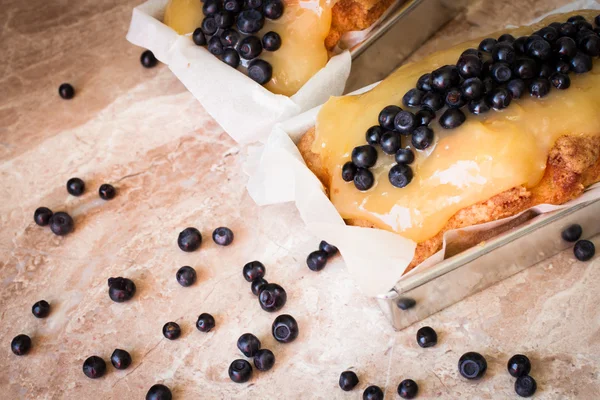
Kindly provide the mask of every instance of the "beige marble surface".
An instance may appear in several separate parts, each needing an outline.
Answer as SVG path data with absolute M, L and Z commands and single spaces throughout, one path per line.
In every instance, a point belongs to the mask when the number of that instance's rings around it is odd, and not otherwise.
M 258 209 L 244 190 L 246 178 L 240 169 L 247 153 L 223 133 L 165 66 L 144 70 L 138 61 L 141 50 L 129 45 L 124 38 L 134 0 L 75 1 L 1 0 L 3 23 L 0 28 L 0 85 L 0 252 L 0 394 L 1 399 L 143 399 L 149 386 L 160 381 L 172 388 L 175 399 L 359 399 L 367 384 L 379 384 L 392 400 L 399 381 L 410 377 L 420 384 L 420 398 L 514 398 L 513 383 L 504 366 L 513 353 L 525 353 L 531 357 L 540 399 L 600 399 L 600 262 L 577 263 L 567 251 L 400 332 L 394 332 L 373 301 L 362 296 L 344 270 L 343 260 L 335 259 L 320 274 L 307 270 L 304 259 L 319 241 L 306 232 L 292 204 Z M 521 24 L 567 1 L 512 1 L 474 1 L 469 10 L 443 29 L 416 57 L 467 36 L 475 37 L 509 23 Z M 273 341 L 269 327 L 275 316 L 262 311 L 240 272 L 244 262 L 259 258 L 267 267 L 267 280 L 282 284 L 288 292 L 288 302 L 282 311 L 296 316 L 301 332 L 297 342 L 284 346 Z M 240 356 L 235 344 L 239 334 L 253 331 L 277 356 L 274 370 L 256 374 L 249 384 L 233 384 L 226 375 L 229 363 Z M 103 379 L 89 380 L 81 371 L 83 360 L 93 354 L 108 360 L 115 347 L 129 350 L 134 364 L 126 371 L 109 370 Z M 62 239 L 32 222 L 33 211 L 39 206 L 68 211 L 75 219 L 76 231 Z M 465 351 L 479 351 L 486 356 L 490 367 L 484 380 L 474 383 L 460 379 L 455 364 Z M 114 304 L 107 296 L 107 277 L 124 276 L 134 279 L 139 291 L 130 303 Z M 178 232 L 188 226 L 199 227 L 206 239 L 200 251 L 184 254 L 175 245 Z M 420 349 L 414 339 L 417 328 L 427 324 L 439 331 L 439 346 Z M 237 236 L 232 246 L 221 249 L 210 241 L 211 230 L 222 224 L 231 227 Z M 350 367 L 360 375 L 360 389 L 346 394 L 337 388 L 338 373 Z M 26 357 L 15 357 L 10 350 L 10 340 L 21 332 L 33 337 L 33 349 Z M 181 288 L 174 279 L 177 268 L 189 264 L 198 270 L 199 282 L 191 288 Z M 85 179 L 88 190 L 78 199 L 67 194 L 64 183 L 73 175 Z M 211 312 L 218 322 L 215 330 L 203 335 L 193 325 L 201 312 Z M 172 319 L 182 325 L 183 337 L 172 342 L 162 338 L 161 326 Z M 51 302 L 52 314 L 44 321 L 33 318 L 30 308 L 40 298 Z M 97 187 L 106 181 L 117 186 L 118 196 L 108 203 L 97 198 Z M 73 82 L 78 94 L 74 100 L 62 101 L 55 92 L 63 81 Z

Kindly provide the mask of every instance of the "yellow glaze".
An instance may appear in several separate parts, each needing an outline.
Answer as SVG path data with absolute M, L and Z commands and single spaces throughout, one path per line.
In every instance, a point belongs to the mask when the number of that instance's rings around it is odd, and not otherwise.
M 331 9 L 332 5 L 325 0 L 300 0 L 298 1 L 286 1 L 283 16 L 277 20 L 266 19 L 263 30 L 259 34 L 260 38 L 265 32 L 276 31 L 282 37 L 282 45 L 280 49 L 274 52 L 263 51 L 259 57 L 271 63 L 273 70 L 273 78 L 264 86 L 273 93 L 290 96 L 294 94 L 315 74 L 327 64 L 328 54 L 324 41 L 329 32 L 331 24 Z M 170 0 L 165 13 L 164 23 L 174 29 L 180 34 L 190 33 L 200 26 L 203 19 L 202 4 L 199 0 Z
M 388 171 L 395 163 L 393 157 L 380 151 L 377 164 L 372 170 L 376 180 L 374 187 L 363 193 L 341 179 L 341 166 L 350 159 L 350 153 L 355 146 L 365 144 L 365 131 L 376 123 L 380 109 L 391 104 L 401 104 L 402 95 L 414 87 L 419 76 L 447 64 L 455 64 L 459 56 L 465 49 L 478 46 L 479 39 L 432 55 L 417 63 L 403 66 L 370 92 L 361 95 L 332 98 L 324 106 L 318 115 L 316 137 L 312 150 L 320 155 L 325 167 L 331 175 L 330 198 L 344 219 L 364 219 L 381 228 L 397 232 L 417 242 L 422 242 L 436 235 L 457 211 L 519 185 L 533 187 L 540 181 L 544 173 L 549 151 L 561 135 L 600 135 L 600 62 L 594 60 L 594 70 L 582 75 L 570 74 L 571 88 L 561 91 L 553 88 L 548 96 L 542 99 L 534 99 L 526 95 L 502 111 L 491 111 L 479 117 L 467 112 L 467 122 L 453 130 L 445 130 L 436 123 L 431 125 L 436 137 L 435 145 L 424 151 L 416 151 L 416 160 L 413 164 L 414 178 L 407 187 L 400 189 L 392 186 L 387 178 Z M 590 22 L 598 11 L 580 12 L 550 17 L 541 24 L 511 31 L 515 37 L 526 35 L 554 21 L 564 22 L 570 15 L 583 14 Z

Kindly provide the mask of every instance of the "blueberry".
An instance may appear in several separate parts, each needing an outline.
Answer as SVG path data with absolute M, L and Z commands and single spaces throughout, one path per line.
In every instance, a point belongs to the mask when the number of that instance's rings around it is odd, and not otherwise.
M 416 301 L 411 298 L 403 297 L 398 299 L 396 304 L 400 309 L 404 311 L 408 310 L 412 308 L 416 305 Z
M 573 24 L 578 21 L 585 21 L 585 17 L 584 17 L 580 15 L 574 15 L 576 16 L 569 17 L 567 21 L 569 23 Z
M 516 60 L 513 69 L 514 75 L 519 78 L 524 79 L 531 79 L 537 76 L 538 72 L 538 68 L 537 64 L 534 59 L 528 58 L 520 58 Z
M 75 93 L 74 89 L 72 85 L 68 83 L 64 83 L 59 86 L 58 92 L 61 98 L 66 99 L 68 100 L 73 98 L 75 94 Z M 144 56 L 145 52 L 143 53 L 142 54 L 142 63 L 143 65 Z
M 437 339 L 438 339 L 436 331 L 432 328 L 428 326 L 420 328 L 417 332 L 416 336 L 418 345 L 423 348 L 426 348 L 434 346 L 437 344 Z
M 485 52 L 491 53 L 494 47 L 497 43 L 497 40 L 492 38 L 487 38 L 480 42 L 478 49 Z
M 240 57 L 238 53 L 235 49 L 231 48 L 227 48 L 223 51 L 222 60 L 222 61 L 233 68 L 237 68 L 239 66 L 240 62 Z M 222 38 L 221 41 L 222 43 Z
M 512 98 L 511 93 L 507 89 L 503 88 L 498 88 L 487 94 L 487 101 L 490 106 L 495 109 L 498 110 L 504 109 L 510 105 Z
M 457 86 L 460 82 L 460 75 L 458 70 L 455 66 L 447 65 L 432 71 L 432 86 L 434 90 L 445 91 L 452 87 Z
M 203 313 L 199 315 L 199 316 L 196 323 L 196 326 L 199 331 L 206 333 L 212 330 L 215 326 L 215 321 L 214 317 L 210 314 L 206 313 Z
M 529 44 L 527 51 L 529 55 L 537 59 L 546 60 L 550 58 L 552 54 L 551 45 L 545 40 L 541 39 L 539 40 L 535 40 Z
M 232 13 L 236 14 L 242 11 L 244 3 L 243 0 L 224 0 L 223 5 L 223 9 Z
M 220 56 L 224 53 L 224 48 L 220 38 L 219 37 L 215 35 L 209 39 L 207 48 L 209 52 L 215 56 Z
M 540 65 L 540 70 L 538 74 L 538 77 L 549 79 L 552 74 L 553 74 L 554 70 L 554 69 L 550 64 L 546 63 Z
M 19 334 L 12 339 L 11 344 L 11 349 L 14 354 L 18 356 L 22 356 L 27 354 L 31 348 L 32 342 L 30 337 L 24 334 Z
M 441 94 L 433 92 L 428 92 L 423 96 L 422 103 L 422 107 L 429 109 L 435 112 L 441 109 L 445 104 L 444 99 Z
M 207 44 L 206 36 L 205 36 L 203 30 L 202 32 L 202 28 L 196 28 L 193 33 L 192 35 L 192 39 L 194 43 L 198 46 L 206 46 Z
M 382 390 L 377 386 L 373 385 L 366 388 L 363 393 L 363 400 L 383 400 L 384 398 L 384 394 Z
M 480 58 L 481 60 L 482 56 L 482 52 L 474 48 L 469 48 L 462 52 L 460 57 L 462 57 L 466 55 L 474 55 Z
M 575 40 L 580 47 L 581 45 L 583 40 L 590 36 L 596 36 L 596 32 L 594 30 L 585 28 L 580 30 L 579 30 L 576 35 Z
M 108 290 L 110 299 L 114 301 L 119 303 L 127 301 L 131 299 L 134 295 L 136 291 L 136 286 L 134 282 L 130 279 L 121 277 L 115 278 L 109 278 L 108 280 L 109 292 Z
M 247 357 L 254 357 L 261 347 L 261 343 L 259 339 L 254 335 L 250 333 L 245 333 L 238 338 L 237 345 L 238 349 Z
M 162 331 L 164 337 L 170 340 L 175 340 L 179 338 L 181 334 L 181 329 L 179 325 L 177 323 L 173 322 L 168 322 L 163 326 Z
M 574 254 L 576 258 L 580 261 L 587 261 L 591 259 L 595 254 L 595 248 L 594 244 L 590 241 L 586 240 L 581 240 L 575 243 L 574 250 Z
M 412 399 L 416 397 L 418 392 L 418 386 L 416 382 L 410 379 L 406 379 L 401 382 L 398 387 L 397 390 L 398 395 L 403 399 Z
M 580 49 L 585 53 L 590 56 L 594 57 L 598 57 L 600 54 L 600 37 L 594 34 L 595 35 L 585 37 L 580 43 Z
M 282 16 L 284 9 L 284 4 L 282 0 L 266 0 L 264 4 L 264 11 L 265 17 L 274 20 L 278 19 Z
M 252 373 L 252 368 L 249 362 L 243 359 L 234 360 L 230 365 L 228 372 L 230 378 L 233 382 L 240 383 L 244 383 L 251 379 Z
M 357 167 L 350 161 L 344 164 L 342 168 L 342 178 L 345 182 L 349 182 L 353 181 L 357 171 Z
M 102 184 L 99 188 L 99 197 L 104 200 L 110 200 L 114 198 L 116 194 L 116 190 L 115 190 L 114 186 L 113 186 L 109 184 Z
M 264 265 L 259 261 L 252 261 L 244 265 L 243 270 L 243 275 L 246 281 L 251 282 L 256 279 L 264 277 L 266 270 Z
M 234 235 L 230 228 L 224 227 L 217 227 L 213 232 L 212 238 L 215 243 L 222 246 L 227 246 L 231 244 L 234 238 Z
M 210 36 L 214 35 L 218 30 L 219 28 L 215 19 L 213 16 L 209 16 L 204 18 L 201 24 L 201 28 L 205 35 Z
M 503 62 L 511 64 L 516 60 L 516 53 L 512 45 L 508 43 L 503 43 L 501 42 L 494 46 L 492 53 L 492 59 L 496 62 Z
M 485 374 L 487 367 L 487 363 L 485 359 L 481 354 L 474 352 L 468 352 L 461 356 L 458 363 L 458 368 L 460 373 L 463 377 L 471 380 L 480 379 Z
M 432 80 L 431 75 L 432 74 L 428 73 L 423 75 L 418 79 L 417 84 L 417 89 L 424 91 L 429 91 L 433 90 L 432 85 Z
M 403 96 L 402 103 L 407 107 L 416 107 L 420 106 L 423 96 L 425 93 L 424 91 L 414 88 L 410 90 Z
M 416 119 L 414 114 L 408 111 L 403 110 L 398 113 L 394 119 L 394 126 L 396 131 L 402 134 L 406 135 L 410 135 L 416 126 Z
M 179 247 L 182 251 L 189 252 L 194 251 L 201 247 L 202 238 L 201 234 L 197 229 L 192 227 L 188 227 L 179 233 L 177 242 Z
M 518 38 L 513 42 L 513 47 L 518 54 L 524 54 L 526 51 L 526 43 L 528 38 L 527 36 L 523 36 Z
M 416 149 L 423 150 L 429 147 L 433 143 L 434 139 L 434 132 L 428 127 L 424 126 L 420 126 L 415 129 L 412 136 L 411 141 L 412 144 Z
M 371 145 L 375 145 L 379 144 L 381 138 L 384 132 L 383 128 L 382 127 L 377 125 L 378 126 L 373 126 L 368 129 L 366 133 L 366 139 L 367 143 Z
M 105 374 L 106 370 L 106 365 L 105 361 L 101 358 L 97 356 L 91 356 L 84 361 L 82 369 L 84 374 L 89 378 L 94 379 L 101 378 Z
M 263 287 L 269 283 L 263 278 L 257 278 L 252 281 L 251 286 L 251 290 L 254 295 L 258 296 Z
M 418 111 L 415 116 L 417 126 L 422 126 L 422 125 L 426 126 L 430 124 L 435 118 L 435 112 L 429 109 L 425 108 Z
M 592 61 L 591 57 L 586 54 L 582 52 L 578 52 L 574 57 L 570 59 L 571 70 L 576 73 L 582 73 L 589 72 L 593 67 Z
M 517 378 L 515 382 L 515 392 L 521 397 L 531 397 L 536 392 L 537 388 L 537 384 L 534 378 L 527 375 Z
M 526 86 L 525 82 L 521 79 L 511 79 L 513 80 L 509 81 L 506 87 L 509 92 L 510 92 L 511 96 L 513 99 L 517 99 L 521 97 L 525 92 L 526 90 Z
M 203 14 L 206 16 L 211 16 L 215 14 L 219 11 L 220 11 L 220 1 L 216 0 L 207 0 L 203 1 Z
M 512 356 L 509 360 L 507 366 L 508 371 L 510 375 L 516 378 L 529 374 L 531 369 L 531 365 L 530 360 L 526 356 L 521 354 L 517 354 Z
M 593 30 L 593 26 L 588 22 L 584 20 L 579 20 L 573 23 L 573 24 L 579 32 L 580 31 L 584 29 L 586 29 Z
M 402 164 L 397 164 L 391 168 L 388 174 L 388 178 L 390 182 L 394 187 L 401 188 L 405 187 L 412 181 L 413 175 L 412 169 L 408 165 Z
M 411 149 L 407 148 L 401 148 L 403 149 L 399 149 L 395 155 L 395 161 L 399 164 L 411 164 L 414 162 L 415 158 L 414 152 Z
M 78 196 L 82 195 L 85 189 L 85 185 L 84 181 L 79 178 L 74 178 L 68 179 L 66 186 L 68 193 L 74 196 Z
M 369 169 L 363 168 L 358 168 L 358 169 L 353 181 L 356 188 L 361 191 L 365 191 L 371 188 L 374 184 L 374 177 L 372 173 Z
M 394 129 L 394 119 L 397 114 L 403 110 L 399 107 L 394 105 L 389 105 L 384 108 L 379 114 L 378 119 L 379 125 L 385 129 L 390 131 Z
M 176 275 L 176 279 L 179 284 L 184 287 L 188 287 L 192 285 L 196 282 L 197 277 L 196 272 L 193 267 L 187 266 L 183 266 L 177 271 Z
M 401 146 L 401 137 L 399 133 L 392 131 L 386 131 L 382 136 L 380 141 L 380 145 L 383 151 L 387 154 L 395 154 Z
M 498 42 L 500 43 L 504 42 L 513 43 L 516 39 L 510 34 L 503 34 L 498 38 Z
M 237 46 L 238 43 L 240 39 L 240 34 L 236 31 L 233 29 L 226 29 L 221 33 L 220 38 L 223 45 L 223 46 L 232 48 L 236 46 Z
M 582 234 L 582 229 L 581 225 L 577 224 L 572 224 L 563 230 L 561 234 L 562 239 L 568 242 L 575 242 L 581 238 Z
M 154 384 L 149 390 L 146 395 L 146 400 L 172 400 L 172 394 L 170 390 L 167 386 L 160 384 Z
M 330 258 L 334 256 L 338 253 L 338 249 L 336 246 L 332 245 L 327 242 L 323 240 L 323 241 L 320 242 L 319 246 L 319 250 L 325 251 L 327 254 L 328 258 Z
M 74 226 L 73 220 L 70 215 L 65 212 L 58 212 L 53 214 L 49 222 L 50 228 L 53 233 L 60 236 L 66 235 L 72 231 Z
M 528 37 L 526 42 L 525 47 L 526 52 L 528 52 L 531 45 L 534 41 L 541 40 L 545 40 L 538 34 L 534 33 Z
M 559 31 L 560 36 L 575 37 L 576 33 L 577 33 L 577 29 L 573 24 L 569 23 L 563 23 L 565 24 L 561 24 L 561 26 L 558 31 Z
M 132 361 L 131 355 L 127 351 L 120 349 L 115 349 L 111 356 L 111 362 L 113 366 L 117 369 L 122 370 L 127 369 L 131 365 Z
M 570 66 L 568 62 L 561 60 L 560 60 L 555 63 L 555 71 L 559 73 L 566 74 L 568 74 L 570 71 Z
M 326 265 L 328 256 L 326 252 L 321 250 L 317 250 L 310 253 L 307 258 L 306 262 L 310 270 L 315 271 L 319 271 L 323 269 Z
M 462 95 L 464 99 L 468 101 L 478 99 L 482 97 L 484 93 L 484 89 L 483 82 L 478 78 L 469 78 L 462 83 L 461 89 Z
M 551 88 L 550 84 L 549 79 L 539 78 L 532 81 L 530 85 L 529 89 L 531 96 L 535 97 L 540 98 L 544 97 L 549 94 Z
M 284 289 L 280 285 L 272 283 L 268 283 L 263 287 L 258 296 L 260 305 L 263 310 L 270 312 L 275 312 L 281 309 L 285 304 L 287 299 L 287 295 Z
M 262 38 L 262 45 L 265 50 L 270 51 L 274 51 L 278 50 L 281 46 L 282 43 L 280 35 L 276 32 L 270 31 L 265 34 Z
M 339 383 L 340 387 L 344 392 L 348 392 L 353 389 L 358 385 L 358 377 L 355 372 L 351 371 L 345 371 L 340 374 L 340 378 Z
M 445 101 L 446 105 L 450 108 L 459 108 L 463 107 L 466 103 L 466 99 L 463 97 L 461 89 L 457 88 L 452 88 L 447 91 L 445 97 Z
M 568 89 L 570 86 L 571 81 L 568 75 L 560 73 L 555 73 L 550 77 L 550 81 L 554 87 L 561 90 Z
M 265 19 L 262 13 L 254 9 L 243 10 L 238 16 L 237 19 L 237 26 L 239 31 L 246 34 L 253 34 L 258 32 L 262 29 L 264 25 Z
M 473 100 L 469 102 L 468 107 L 469 111 L 475 115 L 479 115 L 487 112 L 491 109 L 486 99 L 482 98 L 482 99 Z
M 543 39 L 550 43 L 552 43 L 556 41 L 559 37 L 559 33 L 557 29 L 553 27 L 549 26 L 548 26 L 539 30 L 536 34 L 540 35 Z
M 214 16 L 215 21 L 218 27 L 218 28 L 222 29 L 229 28 L 233 26 L 235 22 L 235 16 L 233 13 L 226 11 L 221 11 Z
M 461 125 L 466 121 L 466 117 L 464 113 L 459 109 L 453 108 L 448 108 L 442 115 L 439 119 L 439 122 L 442 128 L 449 129 L 453 129 Z
M 557 56 L 564 59 L 569 59 L 575 56 L 577 52 L 577 45 L 575 41 L 570 37 L 565 36 L 558 39 L 554 45 L 554 51 Z
M 239 49 L 239 53 L 241 57 L 247 60 L 251 60 L 257 57 L 261 54 L 262 50 L 262 44 L 259 38 L 255 36 L 248 36 L 241 40 Z
M 36 224 L 40 226 L 44 226 L 48 225 L 50 221 L 53 214 L 51 210 L 49 208 L 45 207 L 40 207 L 35 210 L 34 215 L 34 220 Z
M 512 71 L 510 67 L 507 63 L 501 62 L 497 62 L 492 65 L 490 72 L 491 75 L 494 80 L 499 83 L 504 83 L 509 81 L 512 77 Z
M 32 311 L 33 315 L 37 318 L 45 318 L 49 315 L 50 311 L 50 306 L 48 302 L 44 300 L 41 300 L 37 302 L 32 306 Z
M 256 59 L 251 62 L 248 68 L 248 76 L 256 82 L 260 84 L 265 84 L 271 80 L 272 76 L 272 65 L 265 61 L 260 59 Z
M 352 161 L 358 168 L 369 168 L 375 165 L 377 158 L 377 151 L 374 146 L 370 145 L 362 145 L 354 148 L 351 155 Z
M 484 93 L 486 93 L 486 94 L 490 92 L 496 88 L 496 84 L 494 80 L 489 76 L 485 78 L 482 81 L 484 88 Z
M 275 362 L 275 357 L 272 351 L 265 349 L 259 349 L 254 358 L 254 364 L 256 368 L 260 371 L 266 371 L 270 370 L 273 366 Z

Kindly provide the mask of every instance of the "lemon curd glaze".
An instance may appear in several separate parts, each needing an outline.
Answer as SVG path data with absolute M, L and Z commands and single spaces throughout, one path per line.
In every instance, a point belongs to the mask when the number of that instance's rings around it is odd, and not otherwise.
M 266 19 L 264 27 L 256 36 L 262 37 L 266 32 L 275 31 L 281 36 L 282 42 L 280 49 L 274 52 L 263 51 L 259 57 L 273 65 L 273 78 L 264 86 L 273 93 L 290 96 L 294 94 L 315 74 L 326 65 L 328 58 L 328 52 L 324 45 L 324 41 L 329 32 L 331 24 L 331 9 L 334 3 L 326 0 L 293 0 L 284 2 L 285 8 L 282 17 L 277 20 Z M 200 27 L 204 16 L 202 12 L 202 4 L 200 0 L 170 0 L 165 11 L 164 23 L 180 34 L 192 33 L 196 28 Z
M 356 146 L 366 144 L 365 133 L 368 128 L 377 124 L 378 114 L 387 104 L 401 105 L 403 95 L 415 85 L 420 76 L 446 64 L 455 64 L 464 49 L 478 46 L 480 39 L 436 53 L 417 63 L 403 66 L 372 90 L 362 95 L 332 98 L 323 107 L 318 116 L 312 152 L 319 154 L 324 166 L 331 177 L 329 197 L 343 218 L 366 220 L 380 228 L 396 232 L 417 242 L 422 242 L 436 235 L 457 211 L 520 185 L 531 188 L 543 178 L 549 151 L 561 135 L 600 135 L 600 63 L 595 59 L 592 71 L 580 75 L 570 74 L 571 86 L 568 90 L 553 89 L 544 99 L 530 98 L 527 92 L 521 99 L 514 100 L 508 108 L 476 116 L 468 113 L 466 122 L 456 129 L 446 131 L 436 122 L 430 124 L 435 133 L 435 144 L 423 151 L 415 150 L 416 159 L 412 166 L 415 176 L 409 185 L 401 189 L 392 186 L 388 179 L 388 172 L 395 163 L 393 156 L 384 154 L 380 149 L 377 163 L 372 170 L 376 183 L 369 191 L 362 192 L 341 178 L 341 166 L 349 160 L 352 149 Z M 580 14 L 591 22 L 598 11 L 581 11 L 574 13 L 553 16 L 538 24 L 509 31 L 516 37 L 528 35 L 552 22 L 565 22 L 569 16 Z M 488 37 L 499 37 L 499 33 Z

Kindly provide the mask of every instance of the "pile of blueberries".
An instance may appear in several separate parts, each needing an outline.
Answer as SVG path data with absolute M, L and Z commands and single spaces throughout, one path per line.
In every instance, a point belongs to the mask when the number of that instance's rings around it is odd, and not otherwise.
M 205 16 L 200 27 L 193 32 L 192 39 L 197 46 L 206 46 L 211 53 L 233 68 L 237 68 L 241 65 L 247 68 L 247 75 L 259 84 L 265 84 L 271 80 L 272 74 L 272 66 L 266 61 L 258 58 L 262 51 L 277 51 L 281 46 L 281 38 L 278 33 L 271 31 L 267 32 L 260 38 L 256 36 L 263 27 L 266 18 L 273 20 L 279 19 L 283 15 L 284 9 L 284 3 L 280 0 L 203 0 L 203 12 Z
M 595 18 L 595 28 L 581 16 L 573 16 L 565 23 L 554 22 L 529 36 L 516 38 L 509 34 L 504 34 L 497 39 L 491 38 L 484 39 L 477 49 L 468 49 L 463 52 L 455 65 L 446 65 L 420 77 L 415 88 L 408 91 L 403 97 L 403 105 L 412 110 L 419 109 L 414 113 L 395 105 L 386 106 L 380 113 L 378 119 L 379 124 L 368 129 L 366 133 L 367 144 L 353 148 L 350 161 L 342 166 L 342 179 L 347 182 L 353 181 L 358 190 L 365 191 L 374 186 L 375 180 L 370 168 L 377 163 L 378 154 L 375 146 L 379 145 L 384 153 L 395 156 L 396 164 L 390 170 L 388 176 L 391 185 L 400 188 L 407 186 L 414 177 L 410 165 L 416 157 L 410 147 L 401 145 L 410 136 L 412 147 L 422 152 L 434 143 L 434 133 L 429 124 L 436 119 L 436 113 L 444 110 L 438 120 L 443 129 L 453 129 L 463 124 L 467 118 L 462 109 L 466 107 L 473 114 L 478 115 L 494 110 L 501 110 L 509 106 L 512 100 L 521 98 L 527 90 L 532 97 L 542 98 L 548 95 L 552 87 L 561 90 L 570 88 L 569 72 L 579 74 L 589 72 L 593 66 L 592 58 L 600 56 L 600 15 Z

